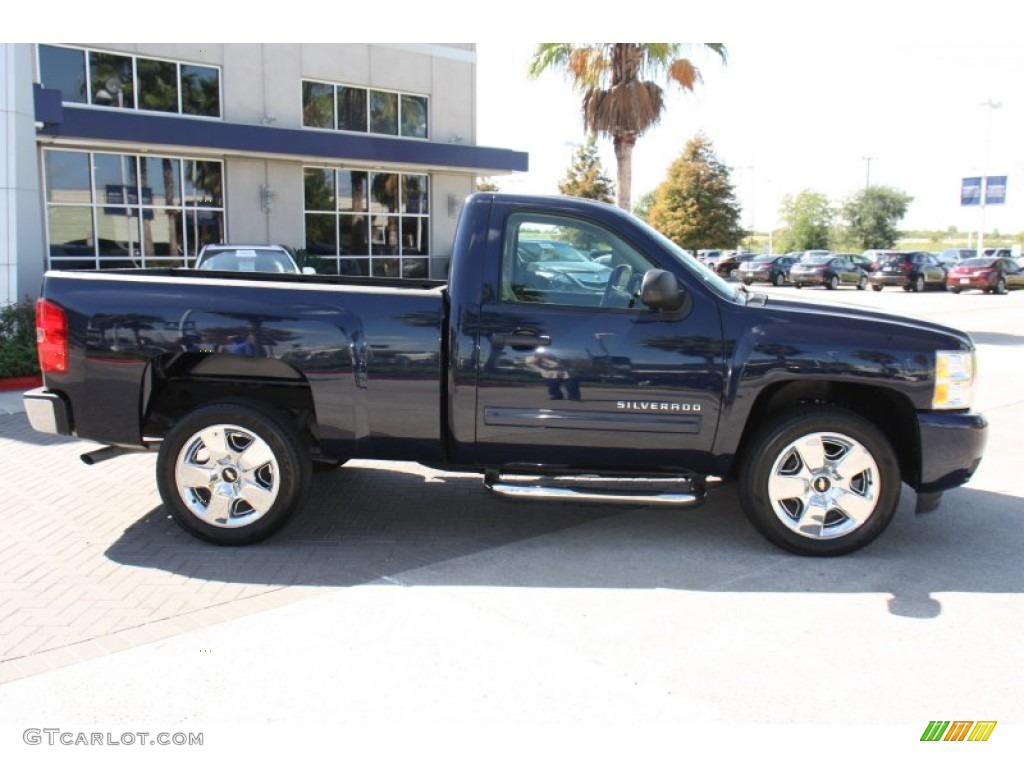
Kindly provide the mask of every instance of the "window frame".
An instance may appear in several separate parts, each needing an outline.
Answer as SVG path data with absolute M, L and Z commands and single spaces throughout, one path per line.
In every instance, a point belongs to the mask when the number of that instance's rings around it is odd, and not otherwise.
M 378 136 L 418 141 L 430 141 L 432 121 L 431 102 L 431 94 L 374 87 L 370 85 L 347 82 L 336 82 L 313 78 L 301 77 L 299 84 L 299 115 L 304 115 L 306 105 L 303 96 L 303 88 L 306 83 L 332 87 L 333 128 L 301 125 L 302 129 L 309 130 L 330 131 L 349 135 Z M 365 131 L 339 127 L 338 88 L 345 88 L 364 91 Z M 373 92 L 395 96 L 397 104 L 396 119 L 396 134 L 371 131 L 372 122 L 371 105 Z M 411 97 L 426 100 L 426 136 L 407 135 L 402 133 L 403 125 L 402 121 L 403 97 Z
M 138 112 L 144 114 L 191 119 L 224 121 L 224 88 L 223 67 L 218 64 L 195 61 L 188 61 L 144 54 L 54 43 L 36 43 L 35 69 L 36 81 L 42 83 L 40 47 L 59 48 L 82 52 L 84 59 L 85 93 L 86 100 L 82 102 L 61 100 L 62 106 L 66 107 Z M 90 53 L 94 53 L 130 57 L 132 65 L 133 105 L 129 107 L 117 107 L 94 103 L 92 98 Z M 139 106 L 139 90 L 138 63 L 139 59 L 163 62 L 174 64 L 176 69 L 177 99 L 177 111 L 173 112 L 147 109 Z M 182 66 L 196 66 L 216 70 L 218 82 L 218 115 L 206 115 L 187 113 L 183 111 Z

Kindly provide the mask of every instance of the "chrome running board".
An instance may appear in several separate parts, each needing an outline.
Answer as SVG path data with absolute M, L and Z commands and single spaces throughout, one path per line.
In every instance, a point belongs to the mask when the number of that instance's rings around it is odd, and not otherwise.
M 504 474 L 497 470 L 488 470 L 483 477 L 487 489 L 503 496 L 520 499 L 537 499 L 647 505 L 678 506 L 697 506 L 705 500 L 705 493 L 702 479 L 690 476 L 668 475 L 661 476 L 639 475 L 572 474 L 566 471 L 550 472 L 517 469 Z

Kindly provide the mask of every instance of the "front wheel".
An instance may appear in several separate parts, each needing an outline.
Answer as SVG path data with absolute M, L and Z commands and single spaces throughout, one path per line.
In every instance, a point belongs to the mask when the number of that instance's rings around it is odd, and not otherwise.
M 872 290 L 878 292 L 882 291 L 883 287 L 882 285 L 878 284 L 872 284 Z
M 1005 295 L 1007 291 L 1006 282 L 1004 277 L 1000 277 L 997 282 L 995 287 L 994 292 L 999 295 Z
M 784 275 L 781 273 L 775 273 L 773 281 L 773 286 L 780 287 L 784 285 L 785 279 Z
M 847 410 L 829 406 L 816 406 L 786 413 L 762 427 L 749 443 L 740 472 L 739 496 L 747 519 L 773 544 L 797 554 L 813 556 L 840 556 L 864 547 L 882 533 L 894 515 L 899 500 L 901 476 L 895 454 L 887 439 L 874 424 Z
M 861 275 L 858 281 L 857 285 L 857 289 L 862 291 L 866 289 L 868 284 L 867 276 Z
M 925 281 L 923 275 L 918 275 L 913 283 L 913 291 L 919 293 L 924 291 L 925 287 Z
M 264 539 L 284 525 L 300 504 L 309 486 L 311 462 L 304 444 L 293 426 L 276 412 L 251 404 L 223 402 L 202 406 L 178 421 L 163 441 L 157 461 L 157 483 L 163 502 L 178 524 L 197 537 L 221 545 L 244 545 Z
M 839 284 L 839 279 L 837 275 L 833 275 L 827 279 L 826 288 L 830 290 L 834 290 L 838 288 Z

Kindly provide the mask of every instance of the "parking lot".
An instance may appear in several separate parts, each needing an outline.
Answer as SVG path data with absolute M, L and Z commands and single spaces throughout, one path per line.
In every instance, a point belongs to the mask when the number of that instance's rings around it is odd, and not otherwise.
M 261 545 L 231 550 L 203 544 L 179 530 L 162 509 L 153 478 L 153 456 L 130 456 L 89 468 L 77 461 L 86 443 L 32 432 L 12 395 L 0 399 L 0 715 L 5 748 L 27 727 L 48 722 L 108 730 L 158 723 L 165 729 L 284 728 L 320 724 L 378 733 L 382 724 L 453 729 L 528 727 L 653 728 L 664 736 L 733 727 L 802 726 L 836 734 L 857 726 L 916 746 L 930 719 L 996 720 L 999 724 L 988 745 L 951 745 L 1018 757 L 1024 740 L 1024 584 L 1020 440 L 1024 427 L 1024 290 L 1004 296 L 755 286 L 775 297 L 866 306 L 943 322 L 969 331 L 979 346 L 980 381 L 975 404 L 992 425 L 986 457 L 970 485 L 948 493 L 937 512 L 915 517 L 908 487 L 891 528 L 866 550 L 838 559 L 803 559 L 776 550 L 750 528 L 728 486 L 694 510 L 515 502 L 488 495 L 478 478 L 405 464 L 359 461 L 317 477 L 306 509 L 283 533 Z

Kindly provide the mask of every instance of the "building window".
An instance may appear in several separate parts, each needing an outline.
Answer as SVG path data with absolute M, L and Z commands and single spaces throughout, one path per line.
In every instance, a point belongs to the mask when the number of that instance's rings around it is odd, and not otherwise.
M 63 103 L 78 104 L 219 118 L 221 114 L 220 68 L 101 51 L 40 44 L 38 48 L 39 78 L 43 87 L 61 90 Z
M 301 83 L 303 126 L 307 127 L 425 139 L 429 138 L 428 97 L 305 80 Z
M 427 278 L 429 274 L 429 176 L 421 174 L 394 173 L 315 167 L 305 167 L 304 172 L 304 189 L 305 247 L 311 253 L 329 262 L 333 271 L 343 275 L 385 277 Z
M 220 161 L 185 158 L 64 150 L 45 150 L 44 165 L 50 269 L 84 269 L 171 266 L 187 266 L 204 244 L 224 241 L 223 167 Z

